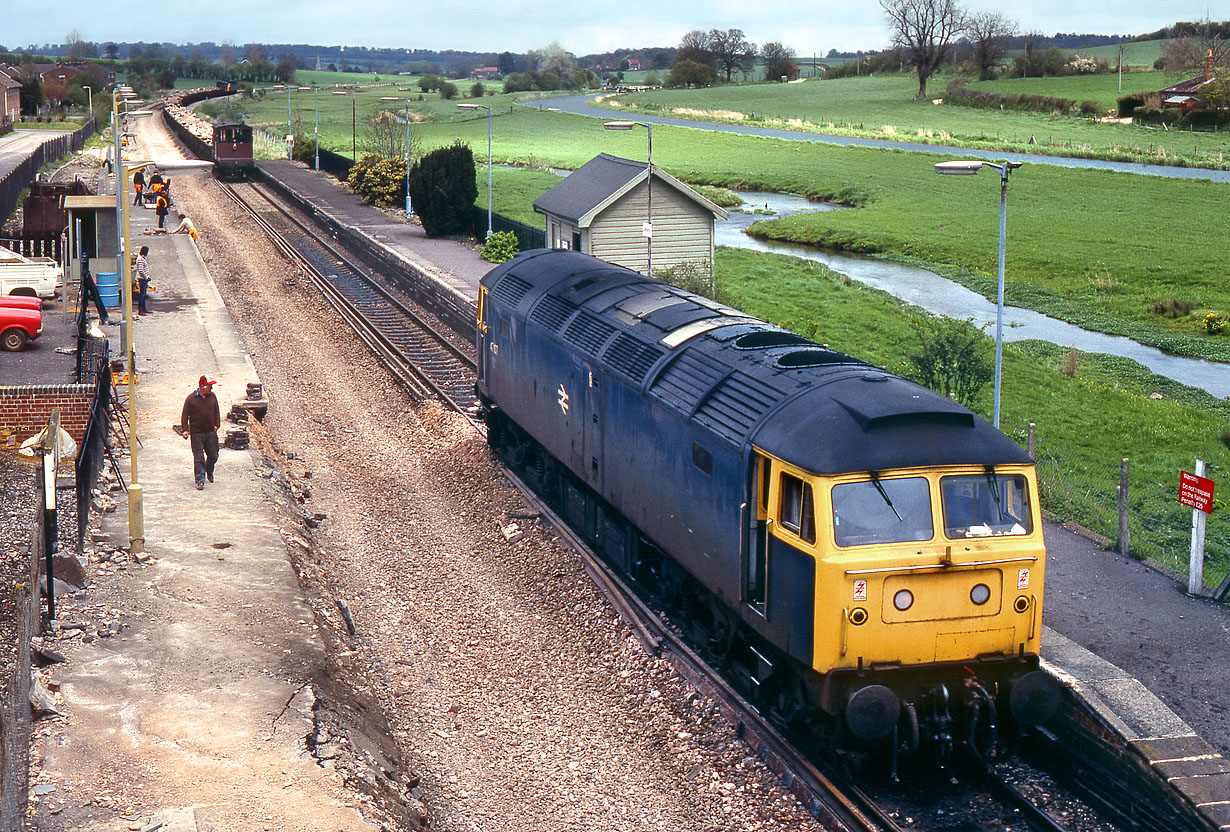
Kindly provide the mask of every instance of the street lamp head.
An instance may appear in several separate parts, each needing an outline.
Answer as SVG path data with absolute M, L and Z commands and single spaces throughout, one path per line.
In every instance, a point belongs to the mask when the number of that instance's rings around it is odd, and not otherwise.
M 937 163 L 934 166 L 936 174 L 951 175 L 976 175 L 987 163 L 976 160 L 962 160 L 956 161 Z
M 458 109 L 469 110 L 475 110 L 480 109 L 479 105 L 471 104 L 461 103 L 456 105 Z
M 612 121 L 603 123 L 604 129 L 611 130 L 629 130 L 636 126 L 637 122 L 625 121 Z

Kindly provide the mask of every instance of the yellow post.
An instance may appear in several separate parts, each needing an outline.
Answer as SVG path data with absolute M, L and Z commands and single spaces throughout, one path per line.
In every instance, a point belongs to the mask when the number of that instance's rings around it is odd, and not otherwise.
M 144 553 L 143 505 L 142 489 L 138 481 L 138 466 L 137 451 L 138 445 L 136 408 L 135 404 L 136 380 L 133 341 L 132 266 L 130 248 L 129 205 L 125 191 L 130 172 L 146 166 L 147 161 L 117 165 L 119 173 L 117 187 L 122 207 L 122 248 L 120 255 L 122 265 L 119 270 L 124 308 L 124 324 L 126 336 L 125 367 L 128 391 L 128 403 L 130 474 L 128 492 L 128 512 L 130 547 L 130 554 L 134 556 Z

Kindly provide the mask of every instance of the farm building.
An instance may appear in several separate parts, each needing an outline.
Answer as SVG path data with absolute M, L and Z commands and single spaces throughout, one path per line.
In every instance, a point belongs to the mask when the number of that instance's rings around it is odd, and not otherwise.
M 1202 93 L 1204 87 L 1217 78 L 1214 57 L 1211 49 L 1204 60 L 1202 74 L 1158 91 L 1164 106 L 1177 107 L 1185 114 L 1194 110 L 1202 109 L 1205 105 Z
M 547 247 L 574 249 L 645 274 L 661 270 L 689 263 L 705 274 L 713 274 L 714 220 L 727 218 L 727 212 L 656 166 L 652 168 L 652 181 L 646 164 L 601 153 L 535 200 L 534 209 L 546 217 Z M 648 220 L 652 236 L 645 233 Z

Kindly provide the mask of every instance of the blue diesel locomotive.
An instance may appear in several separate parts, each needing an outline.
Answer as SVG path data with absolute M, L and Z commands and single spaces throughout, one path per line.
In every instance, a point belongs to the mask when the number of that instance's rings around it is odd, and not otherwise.
M 1058 703 L 1057 686 L 1037 665 L 1045 553 L 1033 463 L 1020 447 L 969 410 L 939 394 L 733 309 L 584 254 L 562 250 L 526 252 L 486 274 L 480 288 L 477 385 L 493 449 L 546 495 L 616 568 L 647 586 L 668 605 L 686 611 L 687 628 L 740 679 L 749 698 L 784 721 L 805 720 L 843 744 L 913 750 L 944 756 L 962 741 L 986 754 L 1005 715 L 1031 725 L 1046 718 Z

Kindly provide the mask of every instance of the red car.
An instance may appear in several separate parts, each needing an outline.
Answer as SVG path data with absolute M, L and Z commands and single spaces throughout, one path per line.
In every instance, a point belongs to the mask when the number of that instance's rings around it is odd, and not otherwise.
M 24 308 L 20 306 L 0 305 L 0 349 L 7 351 L 19 351 L 26 345 L 27 341 L 38 337 L 42 331 L 42 315 L 39 309 Z

